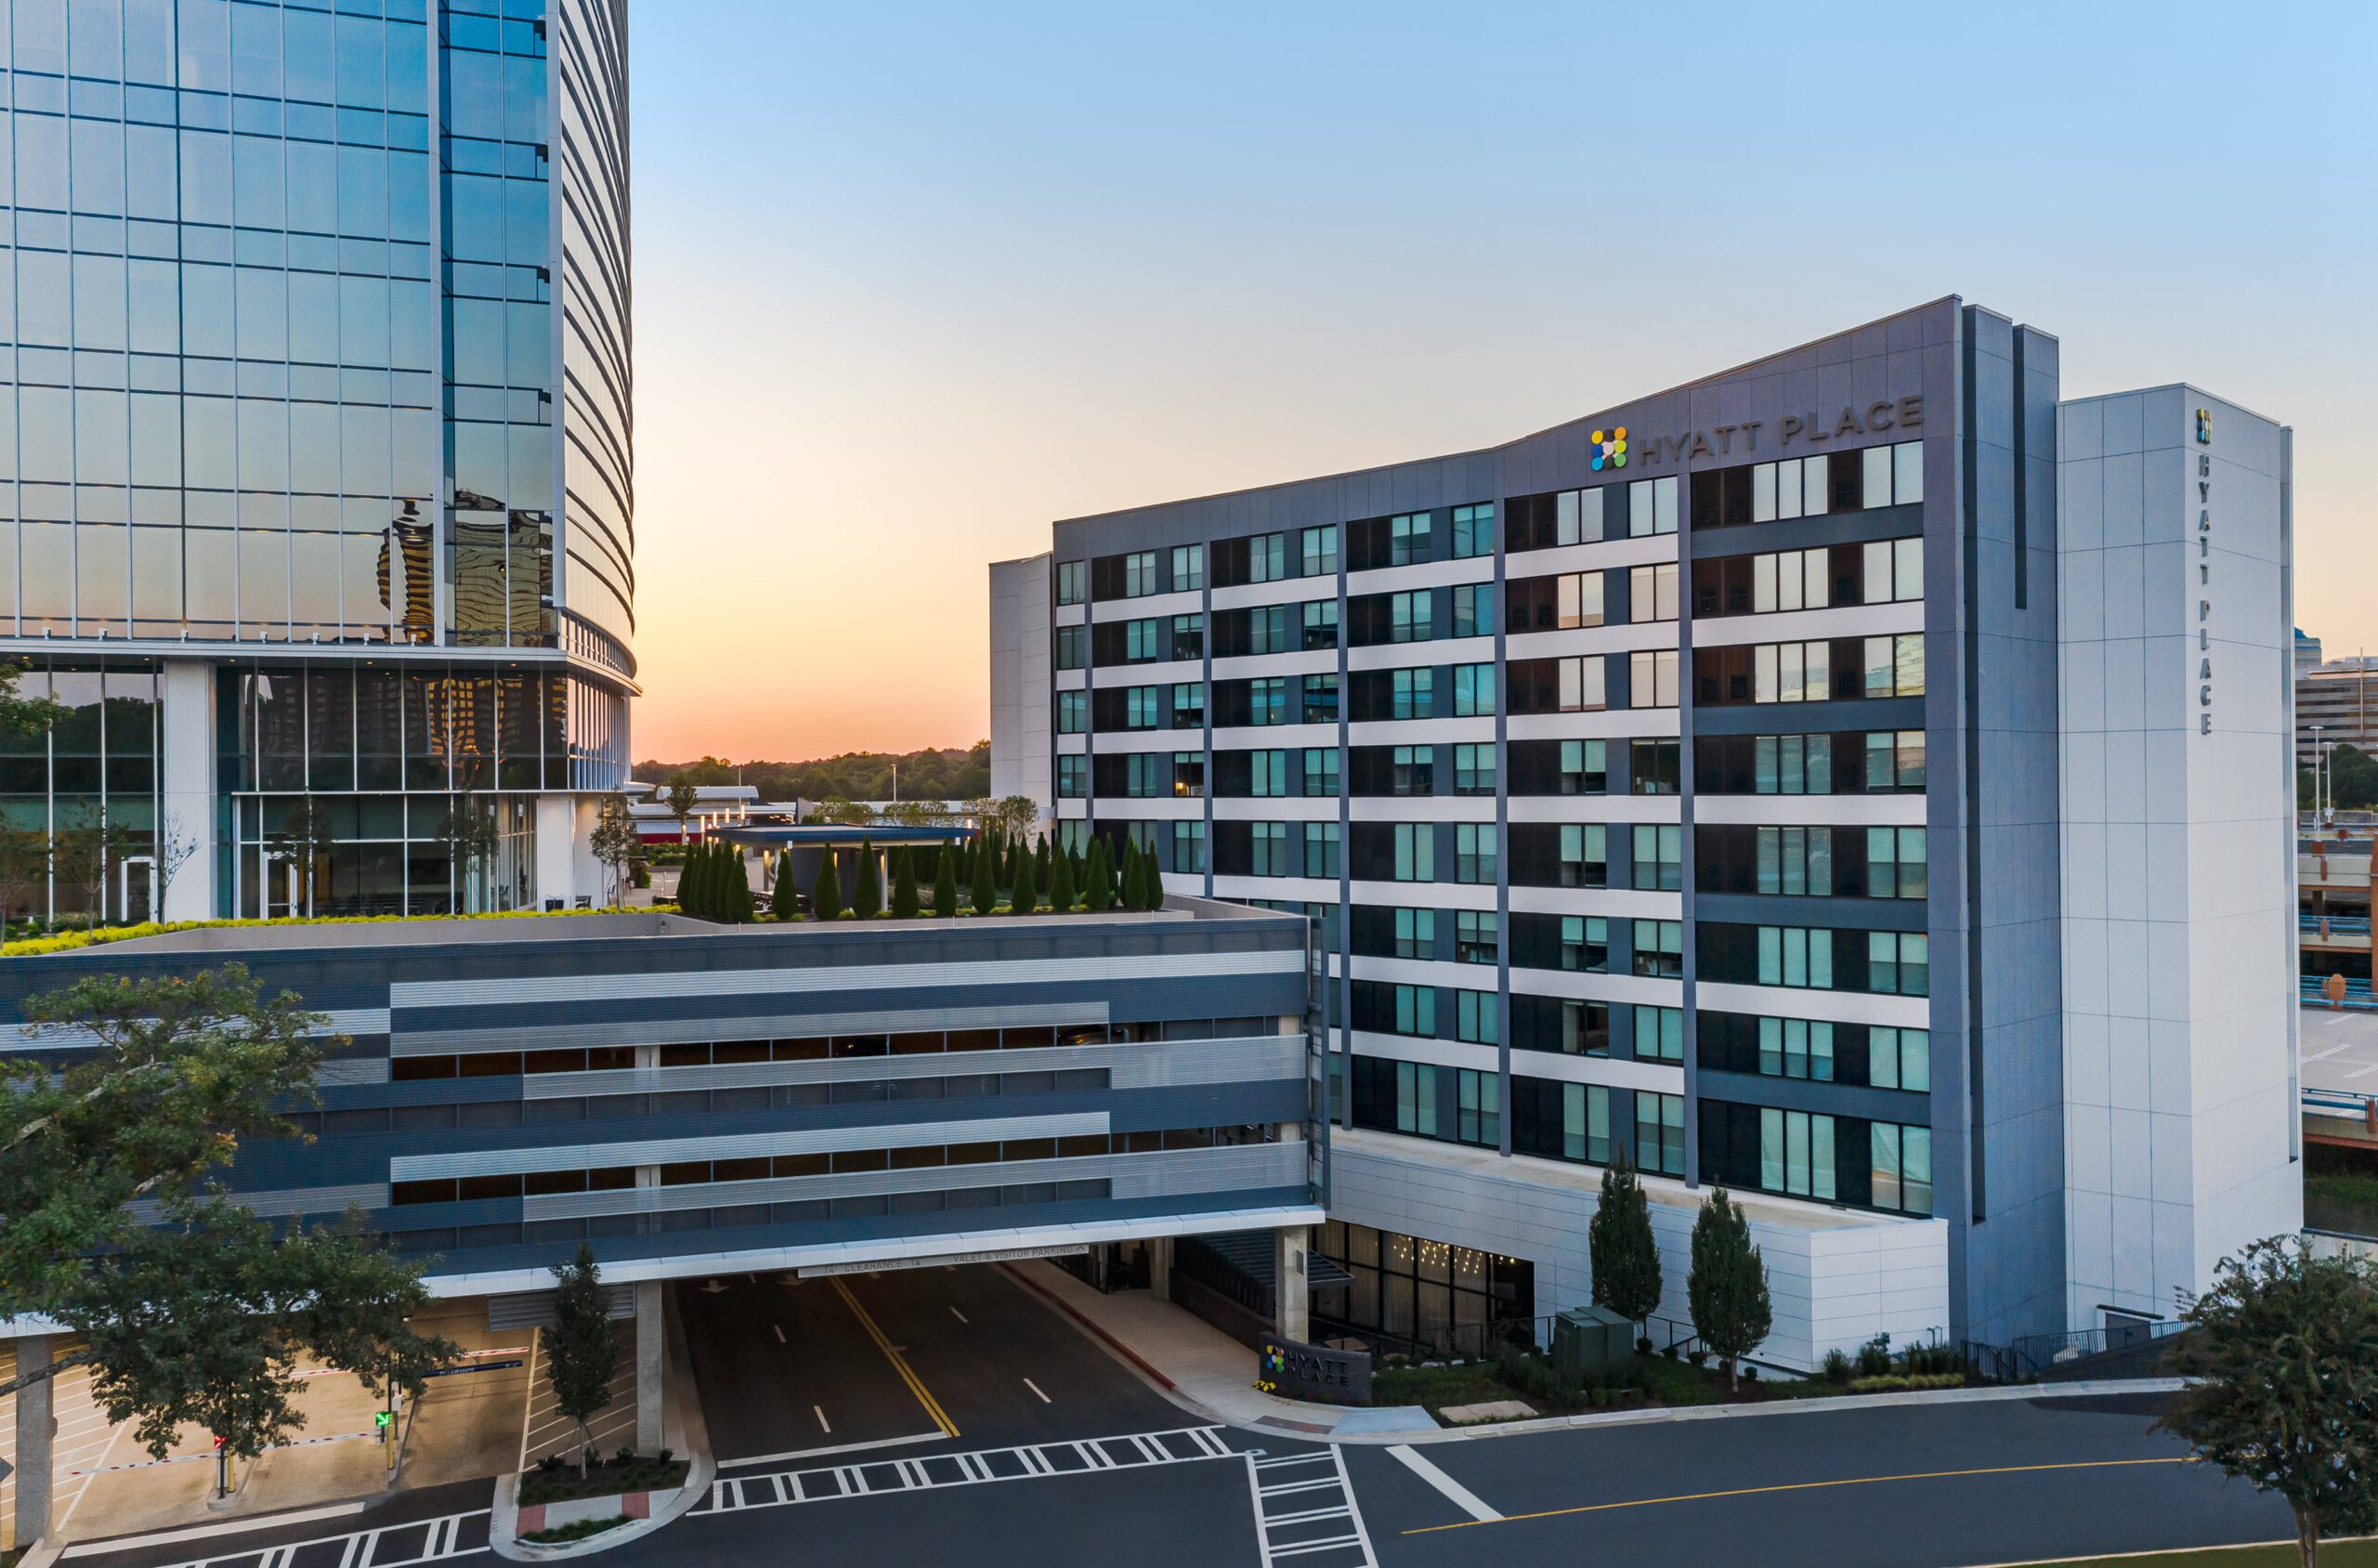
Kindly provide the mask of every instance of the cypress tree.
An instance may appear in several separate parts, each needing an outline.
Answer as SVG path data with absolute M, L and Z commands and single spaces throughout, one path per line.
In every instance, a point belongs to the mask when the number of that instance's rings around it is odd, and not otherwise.
M 872 919 L 882 910 L 882 892 L 881 876 L 871 839 L 864 839 L 858 852 L 859 856 L 851 908 L 852 916 L 860 919 Z
M 698 843 L 687 849 L 681 869 L 679 889 L 680 908 L 686 914 L 699 917 L 705 914 L 703 874 L 706 868 L 706 845 Z
M 895 919 L 915 919 L 921 908 L 912 853 L 908 846 L 903 844 L 894 854 L 894 882 L 890 910 Z
M 1052 870 L 1053 850 L 1050 839 L 1045 834 L 1039 840 L 1036 856 L 1036 884 L 1045 892 L 1052 886 Z
M 1647 1199 L 1632 1162 L 1621 1149 L 1602 1173 L 1600 1205 L 1588 1223 L 1592 1301 L 1638 1323 L 1640 1352 L 1645 1321 L 1661 1304 L 1662 1276 L 1656 1244 L 1649 1219 Z
M 1139 908 L 1146 911 L 1159 911 L 1164 906 L 1165 891 L 1160 866 L 1151 846 L 1143 856 L 1143 897 Z
M 1751 1242 L 1745 1214 L 1731 1202 L 1724 1187 L 1716 1187 L 1699 1213 L 1692 1236 L 1688 1296 L 1697 1335 L 1720 1359 L 1728 1376 L 1731 1392 L 1738 1388 L 1737 1359 L 1758 1347 L 1771 1327 L 1771 1307 L 1768 1274 L 1758 1248 Z
M 811 911 L 813 918 L 822 921 L 835 920 L 843 915 L 843 902 L 837 856 L 830 845 L 826 850 L 811 892 Z
M 1054 856 L 1049 890 L 1049 902 L 1052 909 L 1059 914 L 1071 912 L 1077 902 L 1076 884 L 1071 858 L 1068 855 L 1059 854 Z
M 1113 871 L 1107 841 L 1102 837 L 1093 841 L 1089 855 L 1087 870 L 1084 882 L 1084 906 L 1090 912 L 1103 912 L 1111 908 L 1114 900 Z
M 934 916 L 941 919 L 954 919 L 958 913 L 959 898 L 956 872 L 956 856 L 951 846 L 945 844 L 935 853 L 936 869 L 934 889 L 933 908 Z
M 790 848 L 789 843 L 780 857 L 771 899 L 771 910 L 780 921 L 789 921 L 797 917 L 799 895 L 792 869 Z
M 987 835 L 978 835 L 972 886 L 970 890 L 972 908 L 976 915 L 988 915 L 997 904 L 997 868 L 995 848 Z
M 1011 893 L 1011 906 L 1013 913 L 1023 915 L 1036 912 L 1039 897 L 1033 857 L 1028 851 L 1020 856 L 1014 885 Z
M 748 869 L 739 846 L 722 844 L 721 860 L 725 878 L 725 895 L 722 901 L 722 913 L 727 921 L 738 923 L 749 922 L 753 917 L 754 909 L 750 886 Z
M 1120 884 L 1117 904 L 1120 908 L 1129 911 L 1140 909 L 1143 895 L 1142 862 L 1136 841 L 1126 839 L 1124 847 L 1119 880 Z

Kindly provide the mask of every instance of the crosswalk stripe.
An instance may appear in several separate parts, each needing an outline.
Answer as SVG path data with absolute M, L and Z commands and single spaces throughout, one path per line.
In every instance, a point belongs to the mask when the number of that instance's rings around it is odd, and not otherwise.
M 954 1460 L 955 1478 L 941 1480 L 923 1459 L 886 1460 L 874 1467 L 897 1480 L 870 1482 L 856 1465 L 775 1472 L 717 1482 L 701 1511 L 713 1513 L 1001 1482 L 1245 1457 L 1220 1436 L 1220 1428 L 1205 1427 L 935 1456 L 933 1461 Z M 804 1478 L 832 1477 L 837 1484 L 832 1491 L 811 1491 Z M 1014 1473 L 1002 1473 L 996 1462 L 1005 1456 L 1014 1457 Z M 1165 1439 L 1181 1439 L 1188 1453 L 1177 1455 Z M 1071 1454 L 1067 1464 L 1058 1465 L 1052 1456 Z

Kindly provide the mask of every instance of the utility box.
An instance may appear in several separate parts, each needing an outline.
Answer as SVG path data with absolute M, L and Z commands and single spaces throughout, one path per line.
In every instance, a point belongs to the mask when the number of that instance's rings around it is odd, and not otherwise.
M 1568 1379 L 1586 1380 L 1626 1365 L 1634 1356 L 1637 1327 L 1632 1321 L 1601 1307 L 1589 1305 L 1564 1311 L 1555 1319 L 1552 1357 L 1556 1370 Z

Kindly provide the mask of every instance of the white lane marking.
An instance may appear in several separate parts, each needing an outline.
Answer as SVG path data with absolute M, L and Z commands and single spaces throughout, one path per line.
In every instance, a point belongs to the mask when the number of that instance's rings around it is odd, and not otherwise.
M 532 1327 L 528 1357 L 528 1388 L 524 1400 L 519 1457 L 517 1470 L 524 1473 L 527 1470 L 535 1400 L 537 1362 L 542 1330 Z
M 1331 1453 L 1365 1563 L 1371 1568 L 1376 1568 L 1376 1559 L 1373 1548 L 1344 1464 L 1342 1445 L 1332 1444 Z
M 788 1342 L 780 1326 L 772 1324 L 772 1328 L 777 1340 L 781 1345 Z
M 813 1409 L 822 1431 L 830 1435 L 832 1429 L 822 1410 L 822 1406 L 813 1405 Z
M 71 1544 L 60 1553 L 61 1558 L 143 1548 L 362 1513 L 366 1504 L 357 1501 L 274 1515 L 268 1518 L 237 1520 L 216 1524 L 194 1526 L 126 1538 Z
M 1028 1377 L 1023 1379 L 1027 1387 L 1038 1396 L 1044 1405 L 1052 1404 L 1051 1398 Z
M 2349 1040 L 2346 1042 L 2304 1057 L 2302 1061 L 2306 1064 L 2321 1060 L 2338 1054 L 2350 1049 L 2359 1041 Z
M 1475 1521 L 1491 1522 L 1504 1517 L 1410 1445 L 1390 1445 L 1387 1452 Z
M 965 1316 L 958 1308 L 952 1305 L 949 1309 L 954 1316 L 962 1324 L 968 1324 L 969 1320 Z
M 735 1468 L 765 1463 L 773 1463 L 930 1442 L 947 1441 L 947 1434 L 937 1430 L 914 1435 L 744 1457 L 717 1461 L 722 1468 Z

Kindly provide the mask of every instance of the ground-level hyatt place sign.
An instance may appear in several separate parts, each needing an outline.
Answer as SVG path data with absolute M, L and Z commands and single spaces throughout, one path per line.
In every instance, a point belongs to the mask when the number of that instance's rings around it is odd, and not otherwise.
M 1923 423 L 1923 396 L 1916 394 L 1859 405 L 1844 405 L 1830 418 L 1816 412 L 1785 415 L 1773 422 L 1774 440 L 1769 451 L 1775 455 L 1795 455 L 1824 442 L 1850 437 L 1920 430 Z M 1718 456 L 1757 454 L 1761 433 L 1769 428 L 1769 421 L 1747 421 L 1665 435 L 1640 427 L 1619 427 L 1617 436 L 1632 443 L 1643 462 L 1675 462 Z

